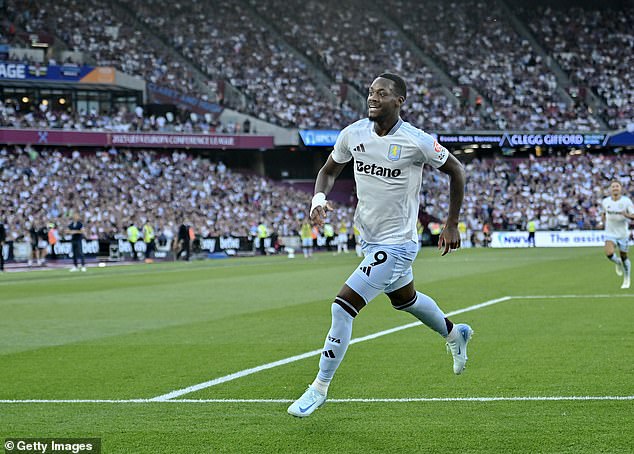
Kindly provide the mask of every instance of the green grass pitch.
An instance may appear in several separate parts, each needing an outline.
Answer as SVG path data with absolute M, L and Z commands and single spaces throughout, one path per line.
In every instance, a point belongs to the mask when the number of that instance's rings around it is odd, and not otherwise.
M 144 400 L 321 348 L 330 323 L 330 302 L 359 260 L 353 255 L 318 254 L 314 259 L 266 257 L 99 268 L 72 275 L 64 270 L 0 275 L 0 441 L 10 437 L 101 437 L 103 453 L 314 452 L 345 453 L 359 452 L 606 453 L 634 452 L 634 291 L 620 289 L 621 282 L 599 248 L 564 249 L 466 249 L 442 258 L 435 249 L 422 249 L 414 267 L 417 288 L 435 298 L 446 313 L 509 296 L 500 302 L 451 316 L 454 321 L 469 323 L 475 330 L 465 374 L 455 377 L 441 337 L 419 325 L 351 345 L 330 389 L 329 402 L 307 419 L 295 419 L 285 412 L 291 400 L 300 396 L 317 371 L 318 355 L 273 367 L 182 395 L 164 403 Z M 353 339 L 415 322 L 409 314 L 394 311 L 382 295 L 365 308 L 354 323 Z M 420 399 L 409 401 L 370 402 L 362 399 Z M 549 398 L 553 400 L 496 400 L 495 398 Z M 108 402 L 62 402 L 58 400 L 112 400 Z M 570 396 L 602 398 L 587 400 L 562 400 Z

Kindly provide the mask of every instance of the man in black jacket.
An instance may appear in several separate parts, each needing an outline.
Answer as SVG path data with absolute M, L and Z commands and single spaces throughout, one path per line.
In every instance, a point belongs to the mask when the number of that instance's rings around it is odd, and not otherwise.
M 189 226 L 185 220 L 179 227 L 178 236 L 178 240 L 180 248 L 176 257 L 178 261 L 181 256 L 185 251 L 185 256 L 184 260 L 188 261 L 190 260 L 191 246 L 190 241 Z
M 6 232 L 4 224 L 4 214 L 3 212 L 0 216 L 0 272 L 4 272 L 4 244 L 6 240 Z

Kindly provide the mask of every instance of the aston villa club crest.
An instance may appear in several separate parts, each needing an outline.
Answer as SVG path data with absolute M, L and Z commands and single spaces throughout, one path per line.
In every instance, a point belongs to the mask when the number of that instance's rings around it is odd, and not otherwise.
M 391 144 L 389 147 L 388 154 L 387 156 L 389 160 L 394 161 L 396 161 L 400 159 L 402 146 L 401 145 Z

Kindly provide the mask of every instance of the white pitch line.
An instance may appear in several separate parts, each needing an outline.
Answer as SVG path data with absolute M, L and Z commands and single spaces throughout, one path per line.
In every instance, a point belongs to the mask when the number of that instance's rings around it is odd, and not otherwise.
M 154 397 L 152 400 L 160 401 L 169 400 L 198 391 L 266 370 L 294 362 L 314 356 L 320 355 L 322 351 L 321 347 L 320 349 L 311 351 L 305 353 L 255 367 L 243 370 L 201 383 Z M 396 332 L 423 324 L 418 321 L 351 340 L 350 345 L 384 336 Z M 495 299 L 447 313 L 447 317 L 475 310 L 512 299 L 509 295 Z
M 634 401 L 634 395 L 628 396 L 522 396 L 500 397 L 426 397 L 414 398 L 364 398 L 328 399 L 328 403 L 396 403 L 425 402 L 511 402 L 534 401 Z M 144 399 L 81 399 L 73 400 L 69 399 L 47 400 L 30 399 L 28 400 L 0 400 L 0 404 L 35 404 L 54 403 L 58 404 L 67 403 L 73 404 L 92 403 L 118 404 L 137 403 L 192 403 L 196 404 L 213 403 L 292 403 L 294 399 L 174 399 L 166 400 Z
M 633 294 L 612 294 L 582 295 L 572 295 L 541 295 L 519 296 L 514 296 L 510 298 L 515 299 L 561 299 L 559 298 L 567 299 L 576 298 L 574 299 L 589 298 L 633 298 L 634 296 Z
M 322 348 L 273 362 L 240 371 L 204 382 L 151 398 L 158 401 L 169 400 L 250 375 L 259 372 L 322 354 Z M 629 297 L 633 295 L 602 295 L 560 295 L 528 296 L 506 296 L 498 298 L 447 313 L 446 316 L 448 317 L 475 310 L 513 299 L 540 299 L 563 298 L 588 298 Z M 350 345 L 370 340 L 423 324 L 418 321 L 351 340 Z
M 206 399 L 207 400 L 176 399 L 177 397 L 214 386 L 262 371 L 321 354 L 321 349 L 319 349 L 234 373 L 149 399 L 125 399 L 121 400 L 97 399 L 72 400 L 74 399 L 46 400 L 29 399 L 25 400 L 0 400 L 0 404 L 25 403 L 137 403 L 160 402 L 244 402 L 291 402 L 286 400 L 256 400 Z M 599 295 L 554 295 L 532 296 L 506 296 L 481 303 L 447 313 L 447 317 L 471 311 L 513 299 L 541 299 L 564 298 L 598 298 L 629 297 L 634 296 L 621 294 L 613 295 L 603 294 Z M 605 397 L 578 397 L 510 398 L 437 398 L 405 399 L 401 401 L 419 401 L 423 402 L 441 400 L 453 401 L 470 400 L 480 401 L 484 399 L 493 400 L 624 400 L 632 400 L 634 396 L 617 397 L 607 396 Z M 406 324 L 359 338 L 352 339 L 349 344 L 353 344 L 373 339 L 416 326 L 422 325 L 420 321 Z M 364 402 L 369 401 L 385 402 L 402 400 L 350 399 L 332 399 L 328 402 Z

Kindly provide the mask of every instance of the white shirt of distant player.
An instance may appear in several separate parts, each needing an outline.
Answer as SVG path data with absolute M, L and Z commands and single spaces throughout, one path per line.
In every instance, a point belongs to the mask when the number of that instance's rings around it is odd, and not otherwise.
M 419 205 L 419 194 L 422 182 L 422 166 L 427 163 L 437 169 L 445 163 L 449 154 L 448 150 L 436 142 L 432 136 L 400 119 L 388 134 L 384 136 L 377 135 L 374 129 L 374 123 L 368 119 L 362 119 L 348 126 L 339 134 L 331 156 L 338 163 L 345 163 L 354 158 L 354 174 L 356 183 L 358 203 L 356 208 L 354 222 L 361 233 L 362 239 L 370 243 L 397 244 L 418 240 L 416 225 Z
M 622 196 L 617 200 L 613 200 L 612 197 L 607 197 L 603 199 L 601 203 L 603 211 L 605 214 L 605 234 L 620 239 L 625 239 L 629 238 L 629 219 L 620 213 L 626 212 L 630 214 L 634 214 L 634 205 L 631 200 L 627 196 Z

